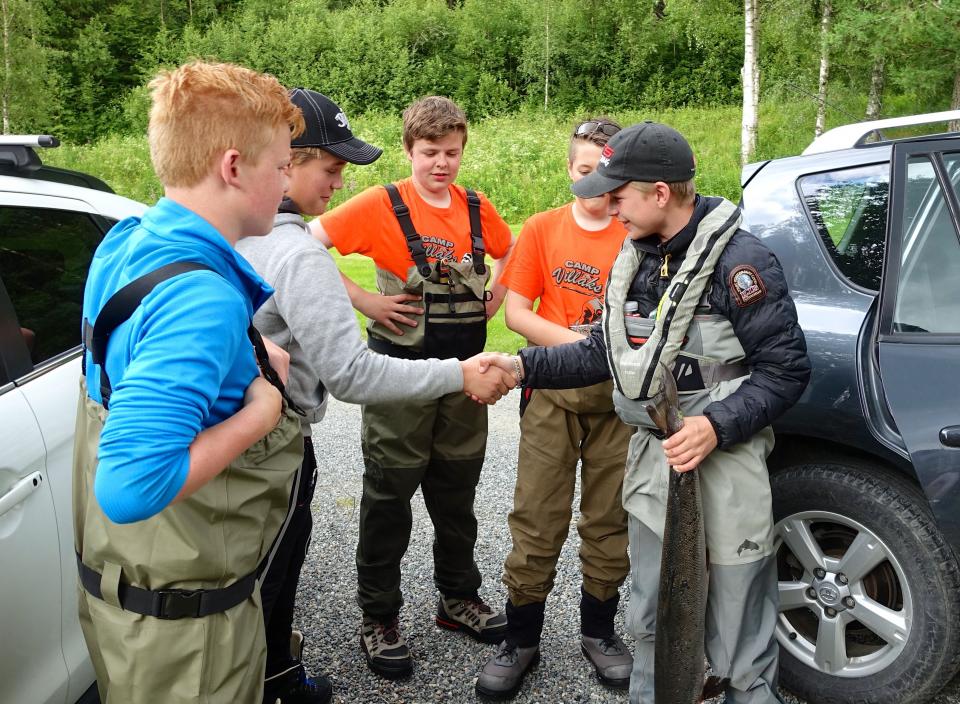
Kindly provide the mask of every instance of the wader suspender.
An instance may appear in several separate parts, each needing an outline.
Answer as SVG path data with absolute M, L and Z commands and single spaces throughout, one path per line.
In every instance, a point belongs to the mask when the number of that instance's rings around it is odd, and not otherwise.
M 391 183 L 384 186 L 390 198 L 393 210 L 405 237 L 408 249 L 415 264 L 421 276 L 426 279 L 431 275 L 431 268 L 426 259 L 426 255 L 421 237 L 417 232 L 410 217 L 409 209 L 403 200 L 396 185 Z M 482 235 L 480 212 L 480 198 L 472 189 L 466 189 L 471 235 L 471 244 L 473 264 L 475 272 L 482 276 L 487 272 L 484 259 L 485 251 Z
M 121 580 L 118 585 L 118 600 L 124 610 L 161 619 L 199 618 L 226 611 L 243 602 L 253 593 L 257 580 L 266 571 L 274 550 L 270 550 L 255 571 L 228 586 L 216 589 L 168 589 L 152 590 L 129 585 Z M 159 283 L 183 273 L 202 270 L 213 271 L 209 266 L 194 262 L 175 262 L 159 268 L 129 283 L 117 291 L 102 308 L 93 325 L 84 319 L 84 376 L 86 372 L 86 350 L 90 350 L 93 363 L 100 366 L 102 406 L 107 409 L 112 390 L 105 366 L 107 343 L 112 332 L 130 317 L 143 300 Z M 255 350 L 257 361 L 265 378 L 278 389 L 291 409 L 303 415 L 287 395 L 282 382 L 271 365 L 260 334 L 251 324 L 247 331 Z M 76 554 L 80 583 L 89 594 L 102 600 L 102 575 L 82 562 L 81 556 Z
M 83 323 L 84 333 L 82 367 L 86 376 L 86 350 L 90 350 L 92 362 L 100 367 L 100 388 L 102 405 L 108 410 L 112 389 L 105 365 L 108 339 L 114 330 L 128 319 L 148 294 L 159 284 L 182 273 L 203 270 L 213 271 L 209 266 L 195 262 L 172 262 L 132 281 L 114 293 L 101 310 L 92 326 L 86 318 Z M 289 397 L 283 383 L 271 365 L 261 335 L 251 324 L 247 332 L 255 351 L 258 364 L 265 379 L 278 389 L 288 406 L 301 416 L 305 414 Z

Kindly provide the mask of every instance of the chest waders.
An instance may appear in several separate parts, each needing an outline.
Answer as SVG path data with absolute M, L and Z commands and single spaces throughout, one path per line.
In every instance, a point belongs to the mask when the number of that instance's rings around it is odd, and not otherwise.
M 268 564 L 270 550 L 288 518 L 291 485 L 301 464 L 303 446 L 299 420 L 287 404 L 278 425 L 197 492 L 144 521 L 116 525 L 104 515 L 93 493 L 99 439 L 108 414 L 111 386 L 103 365 L 110 332 L 125 321 L 157 283 L 178 274 L 209 267 L 192 263 L 175 263 L 128 284 L 107 302 L 93 326 L 85 321 L 85 346 L 100 369 L 102 405 L 87 395 L 85 377 L 81 379 L 74 454 L 73 504 L 75 544 L 78 562 L 80 619 L 104 704 L 214 702 L 259 703 L 262 695 L 265 647 L 258 579 Z M 262 367 L 267 356 L 258 335 L 250 328 Z M 268 367 L 263 374 L 275 376 Z
M 384 296 L 408 293 L 420 296 L 425 310 L 423 320 L 414 328 L 404 328 L 403 336 L 398 336 L 372 319 L 368 327 L 370 349 L 392 356 L 410 358 L 455 358 L 463 360 L 483 351 L 486 340 L 486 284 L 490 276 L 484 261 L 485 250 L 482 236 L 479 195 L 467 188 L 467 199 L 471 233 L 471 253 L 468 261 L 436 261 L 433 266 L 428 262 L 422 240 L 411 220 L 408 209 L 395 185 L 387 183 L 386 187 L 393 209 L 405 237 L 408 250 L 414 263 L 404 280 L 385 270 L 377 268 L 377 287 Z
M 400 587 L 400 563 L 407 548 L 412 527 L 411 498 L 419 486 L 435 529 L 434 556 L 434 582 L 441 593 L 451 597 L 475 597 L 482 578 L 472 556 L 478 529 L 472 506 L 485 452 L 488 411 L 458 391 L 433 400 L 363 405 L 362 440 L 364 471 L 357 555 L 358 602 L 365 615 L 387 619 L 398 612 L 403 602 Z M 400 358 L 468 358 L 482 351 L 486 340 L 486 283 L 490 274 L 484 262 L 479 196 L 471 190 L 466 191 L 471 234 L 471 254 L 462 261 L 428 262 L 423 242 L 395 185 L 385 186 L 414 264 L 404 280 L 378 267 L 376 284 L 383 295 L 407 293 L 421 296 L 425 313 L 415 328 L 405 327 L 401 337 L 372 320 L 368 327 L 368 346 L 374 351 Z
M 614 403 L 620 418 L 638 428 L 630 441 L 623 491 L 624 505 L 628 512 L 632 583 L 627 622 L 637 642 L 630 688 L 630 704 L 654 704 L 654 657 L 659 569 L 651 569 L 651 562 L 658 565 L 661 552 L 670 471 L 657 430 L 644 407 L 660 388 L 660 361 L 675 374 L 683 416 L 701 415 L 708 404 L 725 399 L 750 375 L 745 353 L 728 319 L 711 311 L 708 299 L 718 259 L 740 224 L 739 210 L 726 200 L 701 220 L 698 231 L 666 293 L 655 321 L 623 314 L 628 292 L 644 254 L 627 239 L 609 277 L 603 321 L 608 358 L 615 384 Z M 744 442 L 711 452 L 698 468 L 709 569 L 705 650 L 715 676 L 731 680 L 725 694 L 730 704 L 775 704 L 777 653 L 774 632 L 777 610 L 777 586 L 773 548 L 772 503 L 765 459 L 773 447 L 773 430 L 766 428 Z M 639 348 L 627 338 L 637 337 L 634 327 L 653 331 Z

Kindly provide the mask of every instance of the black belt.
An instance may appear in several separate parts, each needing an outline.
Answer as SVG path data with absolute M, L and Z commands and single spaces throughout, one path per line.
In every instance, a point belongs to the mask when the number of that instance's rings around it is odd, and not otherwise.
M 128 585 L 121 581 L 118 586 L 119 603 L 125 611 L 167 620 L 186 618 L 198 618 L 226 611 L 241 603 L 251 596 L 255 588 L 258 570 L 225 587 L 217 589 L 198 589 L 194 590 L 176 589 L 151 590 Z M 80 583 L 90 595 L 102 600 L 101 581 L 102 575 L 82 562 L 78 554 L 77 561 Z
M 393 357 L 408 359 L 425 359 L 422 349 L 416 349 L 406 346 L 400 346 L 373 334 L 368 333 L 368 348 L 375 352 Z

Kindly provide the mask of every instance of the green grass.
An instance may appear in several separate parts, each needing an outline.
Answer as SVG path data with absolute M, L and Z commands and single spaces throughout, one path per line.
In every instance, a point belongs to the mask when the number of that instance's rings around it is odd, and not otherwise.
M 571 198 L 565 164 L 569 133 L 577 118 L 530 111 L 486 120 L 472 124 L 458 181 L 484 192 L 510 224 L 517 227 L 530 215 L 565 203 Z M 648 112 L 628 111 L 613 116 L 626 125 L 649 118 L 673 125 L 688 137 L 696 154 L 698 167 L 698 190 L 704 193 L 722 195 L 735 201 L 739 198 L 740 107 L 734 106 L 707 108 L 687 108 Z M 151 169 L 148 146 L 143 136 L 113 135 L 87 145 L 66 145 L 43 153 L 44 160 L 53 165 L 85 171 L 103 179 L 122 195 L 151 204 L 161 195 L 161 187 Z M 376 163 L 365 167 L 349 166 L 345 172 L 345 187 L 334 200 L 333 206 L 369 186 L 409 176 L 409 166 L 401 148 L 401 124 L 399 116 L 370 114 L 352 120 L 357 135 L 384 148 L 384 154 Z M 812 102 L 770 102 L 762 104 L 757 159 L 796 154 L 811 141 L 815 107 Z
M 569 134 L 577 119 L 531 111 L 472 123 L 458 182 L 484 192 L 515 231 L 529 215 L 566 203 L 571 199 L 565 161 Z M 642 112 L 625 112 L 611 116 L 626 125 L 652 118 L 675 126 L 689 139 L 697 158 L 697 187 L 701 193 L 722 195 L 736 202 L 740 196 L 740 106 L 689 108 Z M 163 193 L 151 167 L 147 142 L 143 136 L 115 135 L 86 146 L 66 145 L 42 154 L 49 164 L 87 172 L 102 178 L 120 194 L 145 203 L 152 203 Z M 399 116 L 371 114 L 355 118 L 351 124 L 357 135 L 384 148 L 384 155 L 370 167 L 349 166 L 345 172 L 345 187 L 335 198 L 332 206 L 370 186 L 409 176 L 409 166 L 401 148 L 401 124 Z M 757 160 L 799 153 L 811 141 L 816 108 L 813 101 L 769 101 L 761 104 Z M 502 309 L 489 324 L 487 349 L 511 352 L 523 345 L 523 339 L 505 327 Z M 342 270 L 364 288 L 375 290 L 372 262 L 361 255 L 338 258 Z M 847 114 L 862 113 L 863 98 L 853 95 L 844 98 L 843 107 Z M 847 115 L 832 113 L 830 125 L 851 121 Z

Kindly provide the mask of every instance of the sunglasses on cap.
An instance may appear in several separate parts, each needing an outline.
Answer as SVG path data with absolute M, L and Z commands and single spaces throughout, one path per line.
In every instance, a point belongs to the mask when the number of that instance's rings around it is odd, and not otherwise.
M 609 137 L 614 135 L 621 130 L 620 126 L 608 121 L 592 120 L 581 123 L 574 131 L 574 137 L 591 137 L 599 133 Z

